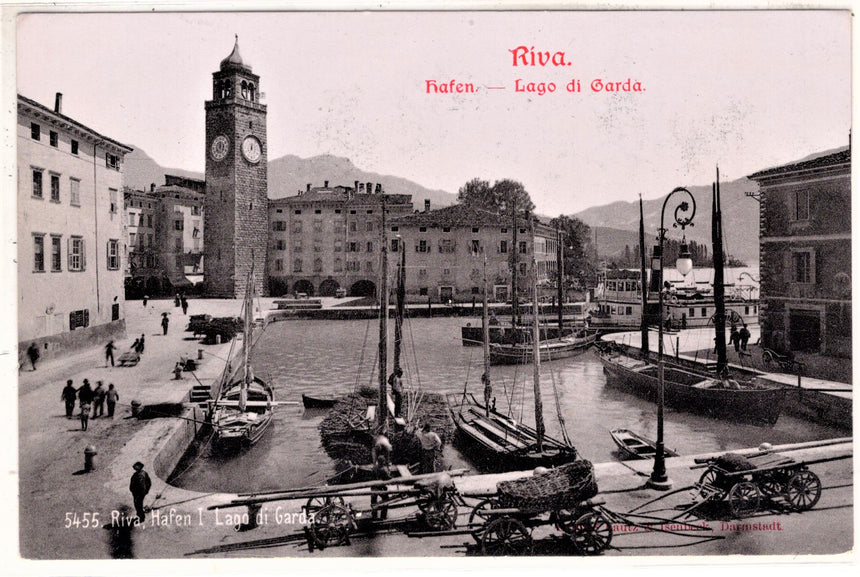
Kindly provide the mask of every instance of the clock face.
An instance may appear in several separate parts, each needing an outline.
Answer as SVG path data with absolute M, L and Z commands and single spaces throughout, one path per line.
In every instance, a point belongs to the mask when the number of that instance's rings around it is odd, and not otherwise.
M 244 156 L 249 162 L 254 163 L 259 162 L 262 154 L 261 145 L 258 139 L 253 136 L 247 136 L 242 143 L 242 152 Z
M 219 135 L 212 141 L 211 148 L 211 155 L 214 160 L 219 161 L 223 160 L 226 157 L 229 150 L 229 141 L 227 137 L 223 135 Z

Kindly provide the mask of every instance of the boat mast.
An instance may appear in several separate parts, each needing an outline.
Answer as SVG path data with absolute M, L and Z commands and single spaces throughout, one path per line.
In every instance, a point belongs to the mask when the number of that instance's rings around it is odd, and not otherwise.
M 402 345 L 402 327 L 404 315 L 405 297 L 405 250 L 401 242 L 398 242 L 401 253 L 400 263 L 398 267 L 397 286 L 395 314 L 394 352 L 393 359 L 393 372 L 401 368 L 400 360 Z
M 381 254 L 380 277 L 379 348 L 378 352 L 379 362 L 379 395 L 377 411 L 377 422 L 379 431 L 384 432 L 386 427 L 388 407 L 387 400 L 387 323 L 389 298 L 387 277 L 388 271 L 385 196 L 383 191 L 382 196 L 381 239 Z
M 537 453 L 543 452 L 543 441 L 545 430 L 542 411 L 542 401 L 540 387 L 540 346 L 539 323 L 538 321 L 539 313 L 537 287 L 537 273 L 534 226 L 531 215 L 527 215 L 532 243 L 532 257 L 533 325 L 532 351 L 533 355 L 534 378 L 535 422 Z
M 243 375 L 242 384 L 240 390 L 238 405 L 239 411 L 246 411 L 247 389 L 250 378 L 250 369 L 249 365 L 251 341 L 252 311 L 252 296 L 254 273 L 254 257 L 252 248 L 251 263 L 251 269 L 248 275 L 243 306 L 244 310 L 243 331 Z
M 484 366 L 484 378 L 482 379 L 485 390 L 485 414 L 489 416 L 489 406 L 492 393 L 490 377 L 489 338 L 488 303 L 486 266 L 487 262 L 487 258 L 485 253 L 483 267 L 483 286 L 482 309 L 482 332 L 483 344 Z
M 717 353 L 717 375 L 722 375 L 728 366 L 726 347 L 725 322 L 726 318 L 724 292 L 724 257 L 722 243 L 722 229 L 719 182 L 719 171 L 717 166 L 717 180 L 712 186 L 713 193 L 712 208 L 712 250 L 714 270 L 714 277 L 713 286 L 715 305 L 714 325 L 716 333 L 715 338 Z
M 642 357 L 647 359 L 649 355 L 649 340 L 648 325 L 646 315 L 647 301 L 646 264 L 645 247 L 643 202 L 640 193 L 640 224 L 639 228 L 640 260 L 640 280 L 642 311 L 640 320 L 641 340 L 641 351 Z
M 517 280 L 518 270 L 517 221 L 517 199 L 508 192 L 508 205 L 511 211 L 512 219 L 512 264 L 511 288 L 512 292 L 511 298 L 512 308 L 512 316 L 513 334 L 516 339 L 517 334 L 516 329 L 518 322 L 518 291 Z
M 562 245 L 563 239 L 563 235 L 560 223 L 557 229 L 557 261 L 558 283 L 557 298 L 558 296 L 558 336 L 560 339 L 563 335 L 563 301 L 564 289 L 563 284 L 564 274 L 563 251 Z

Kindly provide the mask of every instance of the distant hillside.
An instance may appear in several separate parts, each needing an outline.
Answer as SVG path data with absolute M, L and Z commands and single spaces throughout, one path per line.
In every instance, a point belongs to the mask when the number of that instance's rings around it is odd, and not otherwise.
M 727 253 L 750 264 L 758 262 L 759 207 L 757 200 L 745 196 L 745 191 L 757 191 L 757 185 L 746 178 L 720 183 L 725 248 Z M 618 202 L 603 206 L 589 208 L 574 215 L 593 228 L 598 227 L 598 253 L 602 256 L 612 256 L 623 250 L 625 244 L 638 244 L 639 206 L 638 201 Z M 696 213 L 692 227 L 687 227 L 686 238 L 711 247 L 711 214 L 712 194 L 711 185 L 687 187 L 696 200 Z M 664 198 L 643 201 L 646 241 L 646 245 L 655 244 Z M 668 236 L 680 240 L 682 232 L 671 226 L 675 204 L 666 207 L 665 224 L 669 230 Z M 603 228 L 616 230 L 602 233 Z M 680 200 L 680 195 L 674 195 L 673 200 Z
M 205 177 L 202 173 L 180 169 L 166 168 L 162 167 L 144 151 L 136 146 L 132 152 L 125 156 L 123 164 L 124 185 L 139 190 L 149 189 L 151 184 L 158 186 L 165 184 L 164 174 L 171 174 L 201 180 Z
M 382 183 L 384 190 L 391 193 L 412 195 L 412 201 L 415 209 L 423 209 L 425 199 L 430 199 L 432 209 L 456 203 L 456 195 L 440 190 L 427 189 L 416 183 L 400 177 L 363 171 L 355 166 L 349 159 L 330 155 L 322 155 L 304 159 L 291 154 L 268 162 L 269 198 L 279 198 L 296 195 L 300 191 L 305 191 L 307 184 L 315 186 L 323 186 L 326 180 L 331 185 L 353 186 L 354 181 L 365 182 Z
M 295 195 L 309 183 L 313 186 L 322 186 L 326 180 L 332 185 L 352 186 L 355 181 L 381 183 L 387 192 L 402 194 L 411 194 L 415 209 L 423 209 L 425 199 L 430 199 L 432 209 L 456 203 L 456 195 L 440 190 L 430 190 L 404 178 L 364 171 L 354 166 L 349 159 L 328 155 L 321 155 L 306 159 L 290 155 L 268 161 L 269 198 L 278 198 Z M 164 174 L 178 175 L 202 180 L 204 175 L 198 172 L 162 167 L 143 150 L 135 147 L 134 151 L 126 156 L 123 169 L 125 185 L 140 190 L 149 188 L 151 184 L 161 185 L 165 183 Z

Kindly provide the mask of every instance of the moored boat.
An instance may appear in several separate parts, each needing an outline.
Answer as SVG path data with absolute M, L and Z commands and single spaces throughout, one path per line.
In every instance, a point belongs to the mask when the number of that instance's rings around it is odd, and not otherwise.
M 243 361 L 237 375 L 230 374 L 226 368 L 221 386 L 211 407 L 209 419 L 212 426 L 215 441 L 224 444 L 238 444 L 252 445 L 260 439 L 271 424 L 276 404 L 272 387 L 259 377 L 254 376 L 250 363 L 250 355 L 253 344 L 253 266 L 248 277 L 243 310 Z
M 610 435 L 618 447 L 620 455 L 625 459 L 653 459 L 656 453 L 656 443 L 648 438 L 642 436 L 631 430 L 623 428 L 610 430 Z M 678 453 L 674 451 L 664 448 L 664 453 L 665 457 L 677 457 Z
M 542 434 L 539 443 L 537 430 L 514 420 L 478 402 L 470 392 L 464 395 L 456 394 L 447 394 L 447 401 L 460 441 L 467 443 L 465 449 L 470 452 L 489 469 L 500 471 L 525 470 L 540 466 L 551 467 L 574 461 L 578 458 L 577 451 L 572 445 Z
M 310 408 L 314 409 L 329 408 L 333 407 L 339 400 L 335 398 L 328 398 L 316 397 L 304 394 L 302 394 L 302 401 L 304 408 Z
M 545 362 L 575 356 L 585 352 L 589 346 L 595 343 L 597 337 L 597 333 L 581 330 L 572 335 L 560 338 L 541 340 L 538 345 L 540 360 Z M 525 364 L 534 362 L 534 346 L 529 342 L 524 343 L 506 344 L 491 344 L 489 353 L 490 357 L 490 363 L 494 365 L 511 364 Z

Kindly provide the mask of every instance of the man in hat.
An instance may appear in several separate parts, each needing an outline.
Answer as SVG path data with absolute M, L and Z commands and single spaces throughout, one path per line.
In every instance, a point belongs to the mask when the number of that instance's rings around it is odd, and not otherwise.
M 140 462 L 136 462 L 133 466 L 135 473 L 131 476 L 129 489 L 133 497 L 134 505 L 139 522 L 141 523 L 145 520 L 144 499 L 151 487 L 151 481 L 147 472 L 143 470 L 145 466 Z
M 421 430 L 415 433 L 421 445 L 421 474 L 435 473 L 436 457 L 437 452 L 441 449 L 442 443 L 440 437 L 436 433 L 431 430 L 431 424 L 428 422 L 423 425 Z

